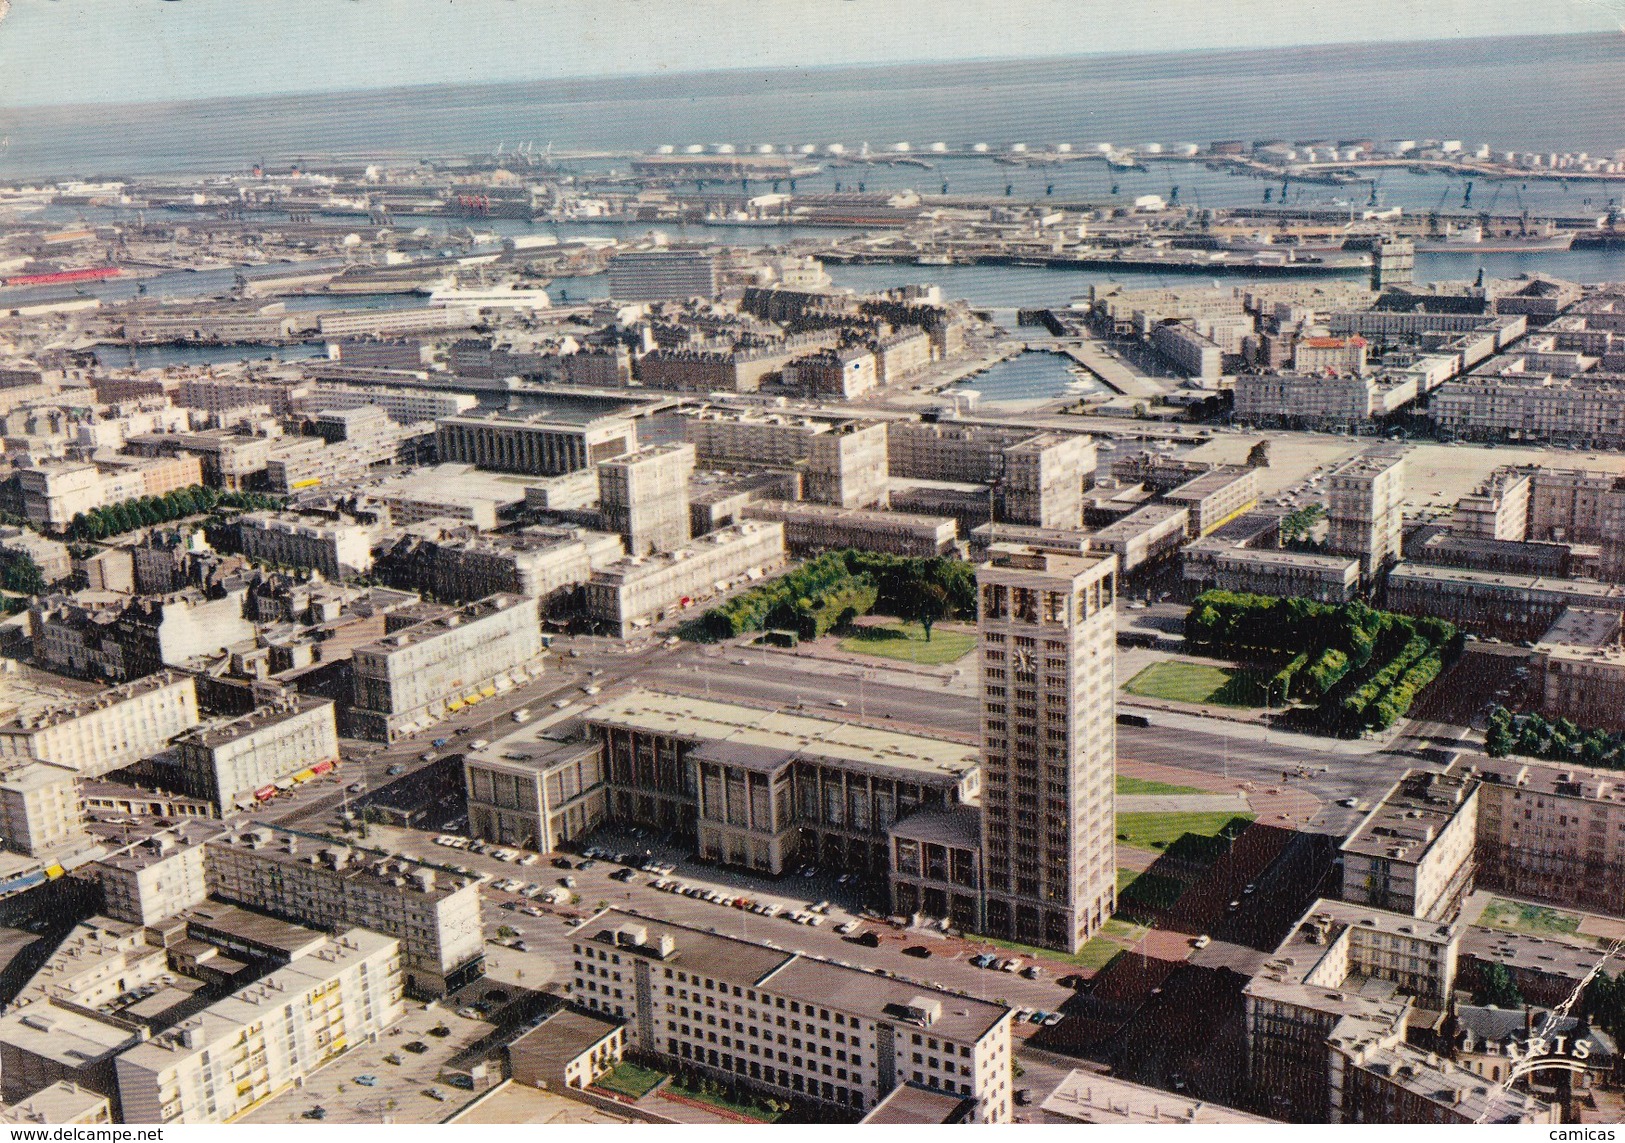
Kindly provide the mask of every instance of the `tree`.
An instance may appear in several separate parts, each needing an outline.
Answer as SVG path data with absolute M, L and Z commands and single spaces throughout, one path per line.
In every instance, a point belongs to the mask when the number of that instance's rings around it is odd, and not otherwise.
M 1309 504 L 1282 517 L 1280 528 L 1282 541 L 1287 544 L 1307 542 L 1311 538 L 1314 527 L 1325 517 L 1325 508 L 1319 504 Z
M 925 639 L 930 642 L 933 624 L 949 615 L 948 591 L 941 585 L 933 582 L 927 582 L 919 585 L 909 603 L 907 618 L 919 622 L 924 629 Z
M 1492 963 L 1482 971 L 1479 988 L 1474 993 L 1475 1003 L 1505 1009 L 1520 1009 L 1525 1006 L 1525 1002 L 1508 968 L 1504 964 Z
M 19 553 L 9 558 L 5 563 L 3 572 L 0 572 L 0 584 L 5 590 L 25 595 L 35 595 L 43 593 L 47 586 L 42 571 L 33 559 L 25 553 Z
M 1270 464 L 1269 453 L 1269 441 L 1265 439 L 1259 441 L 1253 445 L 1249 452 L 1245 462 L 1247 468 L 1268 468 Z

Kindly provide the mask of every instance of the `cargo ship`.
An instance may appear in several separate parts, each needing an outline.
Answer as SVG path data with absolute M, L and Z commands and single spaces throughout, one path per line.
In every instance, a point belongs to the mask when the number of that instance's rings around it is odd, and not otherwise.
M 1486 236 L 1482 225 L 1472 224 L 1459 229 L 1451 228 L 1437 234 L 1418 237 L 1415 241 L 1416 253 L 1451 254 L 1507 253 L 1539 253 L 1568 251 L 1573 244 L 1575 235 L 1571 230 L 1545 234 Z

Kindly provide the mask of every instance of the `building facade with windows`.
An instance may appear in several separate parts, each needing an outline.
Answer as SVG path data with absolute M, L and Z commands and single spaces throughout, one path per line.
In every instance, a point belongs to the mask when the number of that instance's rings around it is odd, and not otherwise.
M 573 1000 L 591 1010 L 628 1021 L 628 1046 L 769 1094 L 813 1103 L 834 1121 L 857 1119 L 900 1085 L 909 1084 L 975 1101 L 971 1122 L 1009 1123 L 1013 1105 L 1011 1011 L 1005 1006 L 822 961 L 738 939 L 609 909 L 584 923 L 572 933 Z
M 1074 952 L 1090 939 L 1113 913 L 1116 902 L 1115 827 L 1115 600 L 1116 556 L 1074 555 L 996 544 L 977 571 L 981 657 L 983 794 L 982 830 L 985 930 L 989 935 Z

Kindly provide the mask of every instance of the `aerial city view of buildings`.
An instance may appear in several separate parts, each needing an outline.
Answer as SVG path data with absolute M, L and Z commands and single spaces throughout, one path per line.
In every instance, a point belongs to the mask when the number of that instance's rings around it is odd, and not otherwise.
M 0 190 L 0 1123 L 1611 1123 L 1625 1107 L 1625 475 L 1625 281 L 1570 280 L 1542 257 L 1625 246 L 1615 201 L 1625 154 L 1539 153 L 1463 139 L 675 144 L 637 153 L 509 147 L 423 158 L 306 156 L 196 173 L 10 179 Z M 1251 205 L 1203 206 L 1186 194 L 956 192 L 944 171 L 1092 171 L 1100 184 L 1169 164 L 1248 187 Z M 1070 302 L 992 304 L 955 296 L 955 274 L 1077 275 Z M 1434 208 L 1388 205 L 1377 185 L 1403 176 L 1457 188 Z M 1493 206 L 1498 184 L 1568 190 L 1561 208 Z M 1483 271 L 1468 254 L 1520 254 L 1515 276 Z

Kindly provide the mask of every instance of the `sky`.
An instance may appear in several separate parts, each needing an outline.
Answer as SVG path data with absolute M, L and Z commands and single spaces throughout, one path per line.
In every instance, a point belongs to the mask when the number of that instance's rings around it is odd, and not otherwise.
M 12 0 L 9 16 L 0 21 L 0 106 L 142 102 L 410 86 L 783 67 L 807 67 L 1435 39 L 1481 36 L 1620 32 L 1625 26 L 1625 0 L 1146 0 Z

